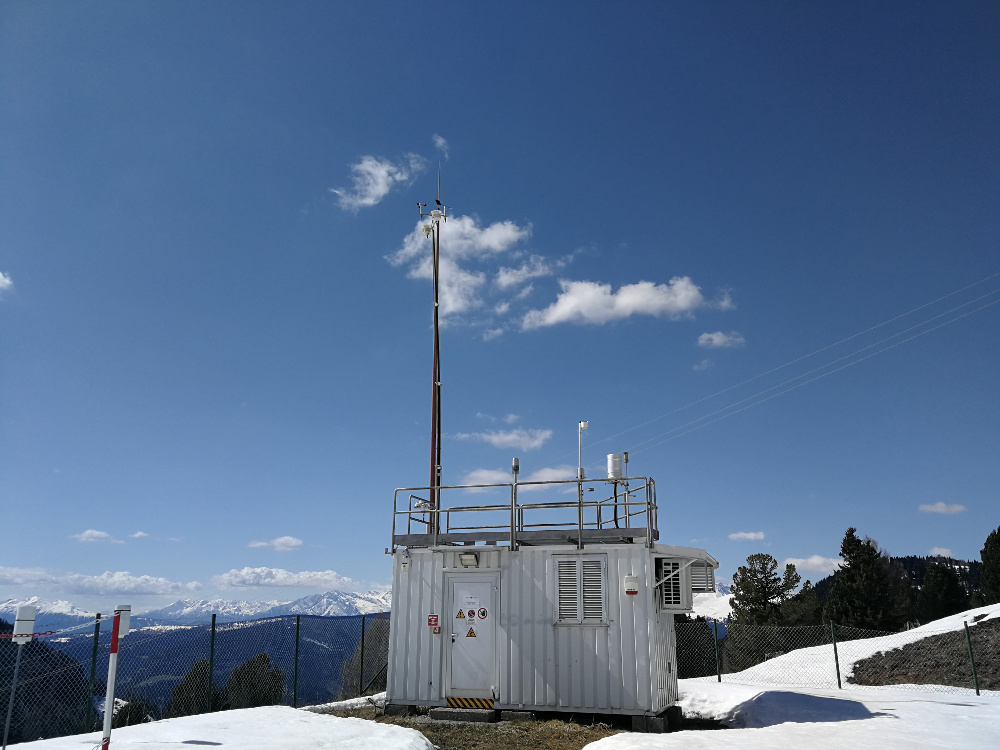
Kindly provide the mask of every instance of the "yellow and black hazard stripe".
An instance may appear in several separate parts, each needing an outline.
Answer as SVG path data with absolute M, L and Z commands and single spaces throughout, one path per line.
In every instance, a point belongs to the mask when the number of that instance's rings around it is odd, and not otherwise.
M 468 708 L 491 709 L 495 708 L 493 699 L 469 698 L 447 697 L 447 706 L 453 708 Z

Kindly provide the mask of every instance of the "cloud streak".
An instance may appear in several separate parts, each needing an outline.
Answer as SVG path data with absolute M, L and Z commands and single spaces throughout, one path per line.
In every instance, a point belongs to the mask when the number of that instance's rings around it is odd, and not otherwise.
M 278 552 L 283 552 L 294 551 L 302 548 L 304 544 L 302 540 L 291 536 L 282 536 L 269 541 L 262 541 L 254 540 L 247 544 L 248 548 L 269 548 Z
M 108 542 L 121 544 L 122 542 L 114 538 L 107 532 L 92 529 L 88 529 L 81 533 L 72 535 L 69 537 L 83 543 L 87 543 Z
M 838 558 L 829 558 L 814 554 L 806 558 L 787 558 L 782 565 L 793 564 L 798 572 L 810 572 L 819 574 L 825 577 L 832 574 L 836 570 L 843 565 L 843 561 Z
M 394 185 L 403 182 L 407 182 L 426 168 L 426 161 L 417 154 L 406 154 L 406 163 L 396 163 L 370 155 L 363 156 L 359 162 L 350 166 L 354 185 L 349 189 L 332 187 L 330 191 L 338 196 L 338 204 L 342 209 L 356 213 L 359 209 L 376 205 L 391 191 Z
M 515 429 L 488 432 L 460 433 L 455 434 L 454 438 L 459 440 L 485 442 L 497 448 L 513 448 L 523 450 L 533 450 L 541 447 L 553 434 L 552 430 L 526 429 Z
M 291 587 L 307 587 L 327 589 L 351 589 L 357 587 L 358 583 L 331 570 L 323 571 L 303 571 L 297 573 L 278 568 L 254 567 L 245 567 L 239 570 L 234 569 L 213 578 L 213 583 L 222 588 Z
M 728 535 L 729 540 L 763 540 L 765 537 L 765 533 L 760 531 L 752 532 L 735 532 Z
M 927 513 L 946 514 L 948 515 L 960 513 L 966 510 L 965 506 L 958 504 L 948 504 L 939 501 L 933 504 L 923 504 L 919 505 L 919 511 Z
M 727 334 L 721 331 L 711 333 L 704 333 L 699 336 L 698 341 L 698 346 L 704 348 L 735 348 L 744 346 L 746 342 L 744 337 L 740 333 L 733 331 Z
M 522 319 L 522 329 L 528 330 L 565 323 L 599 325 L 639 315 L 677 319 L 690 316 L 694 311 L 707 304 L 699 288 L 689 277 L 673 277 L 666 285 L 645 281 L 620 287 L 617 292 L 612 292 L 612 285 L 586 281 L 559 280 L 560 291 L 555 302 L 545 309 L 528 311 Z
M 7 291 L 13 287 L 13 281 L 10 275 L 0 272 L 0 293 Z

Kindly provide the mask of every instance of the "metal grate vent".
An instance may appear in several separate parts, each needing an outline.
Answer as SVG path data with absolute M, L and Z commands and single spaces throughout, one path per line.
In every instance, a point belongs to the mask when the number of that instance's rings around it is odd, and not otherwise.
M 582 586 L 583 594 L 583 620 L 602 620 L 604 616 L 604 602 L 602 561 L 598 560 L 583 560 Z
M 690 567 L 690 574 L 692 587 L 692 591 L 696 593 L 711 593 L 715 591 L 714 569 L 708 562 L 702 561 L 694 561 Z
M 680 562 L 661 558 L 657 560 L 657 581 L 665 579 L 660 587 L 661 591 L 661 604 L 663 608 L 674 608 L 681 607 L 683 603 L 681 589 Z
M 557 561 L 558 593 L 558 620 L 578 620 L 579 589 L 578 584 L 578 560 L 574 559 Z

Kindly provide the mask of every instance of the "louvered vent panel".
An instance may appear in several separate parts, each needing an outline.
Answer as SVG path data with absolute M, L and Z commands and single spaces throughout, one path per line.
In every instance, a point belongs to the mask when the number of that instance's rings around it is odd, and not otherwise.
M 583 594 L 583 618 L 589 620 L 602 620 L 604 615 L 603 608 L 604 599 L 603 590 L 602 564 L 600 560 L 584 560 L 582 564 Z
M 679 562 L 660 559 L 660 573 L 658 576 L 658 581 L 670 576 L 661 586 L 662 607 L 678 607 L 682 605 L 681 588 L 681 575 L 679 574 L 680 566 Z
M 708 563 L 703 561 L 695 561 L 690 567 L 691 574 L 692 591 L 698 593 L 709 593 L 715 591 L 714 570 L 712 566 Z
M 578 616 L 578 593 L 577 560 L 559 560 L 557 564 L 558 590 L 558 619 L 563 620 L 576 620 Z

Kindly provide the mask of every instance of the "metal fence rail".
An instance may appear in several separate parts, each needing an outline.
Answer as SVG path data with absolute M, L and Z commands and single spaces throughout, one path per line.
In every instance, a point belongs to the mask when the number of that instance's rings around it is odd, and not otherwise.
M 281 704 L 292 706 L 312 705 L 385 690 L 389 623 L 388 613 L 337 617 L 293 616 L 234 622 L 190 625 L 139 626 L 123 639 L 120 649 L 113 726 L 117 727 L 165 718 L 229 709 Z M 106 619 L 37 639 L 25 645 L 18 675 L 8 744 L 98 730 L 102 724 L 111 637 L 111 621 Z M 0 640 L 0 693 L 5 703 L 10 694 L 17 647 L 8 640 Z
M 678 677 L 699 678 L 742 684 L 856 689 L 892 685 L 937 692 L 1000 690 L 1000 619 L 973 623 L 958 631 L 889 633 L 836 625 L 790 627 L 744 626 L 726 622 L 696 621 L 676 622 Z

